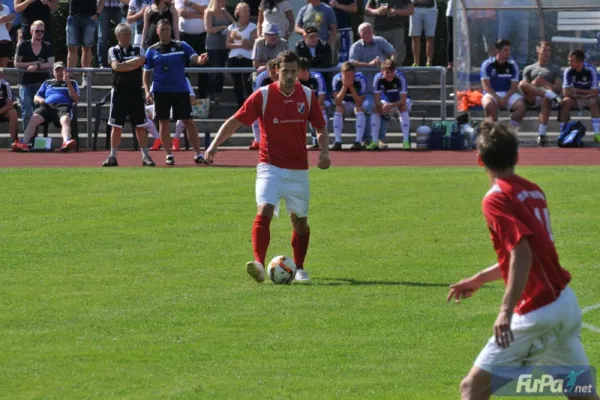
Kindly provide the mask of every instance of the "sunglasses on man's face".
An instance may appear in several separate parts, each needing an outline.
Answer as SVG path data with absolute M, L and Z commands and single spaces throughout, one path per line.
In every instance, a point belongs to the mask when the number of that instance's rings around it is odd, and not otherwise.
M 46 31 L 42 30 L 34 30 L 34 33 L 43 33 Z

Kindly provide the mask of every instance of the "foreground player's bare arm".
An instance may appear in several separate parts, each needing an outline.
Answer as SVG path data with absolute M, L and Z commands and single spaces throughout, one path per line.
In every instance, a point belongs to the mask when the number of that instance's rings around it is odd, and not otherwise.
M 151 104 L 153 101 L 150 89 L 152 82 L 152 71 L 144 70 L 143 73 L 143 83 L 145 91 L 146 96 L 146 100 Z
M 481 271 L 469 278 L 464 279 L 450 286 L 450 291 L 447 297 L 447 302 L 454 298 L 455 302 L 459 303 L 461 299 L 471 297 L 483 284 L 502 279 L 501 272 L 498 262 L 497 263 Z
M 231 117 L 222 125 L 217 134 L 215 138 L 207 149 L 204 155 L 205 161 L 207 163 L 212 163 L 217 150 L 219 145 L 226 141 L 228 139 L 239 129 L 242 124 L 240 121 L 233 117 Z
M 317 133 L 317 138 L 321 151 L 320 153 L 318 167 L 321 169 L 328 169 L 331 164 L 329 156 L 329 139 L 327 127 L 323 126 L 324 127 L 315 129 Z

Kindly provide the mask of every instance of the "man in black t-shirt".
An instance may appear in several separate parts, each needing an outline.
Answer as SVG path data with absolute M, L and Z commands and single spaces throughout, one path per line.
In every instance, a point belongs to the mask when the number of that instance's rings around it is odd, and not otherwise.
M 17 128 L 18 116 L 14 107 L 12 97 L 12 92 L 9 83 L 3 79 L 3 72 L 0 68 L 0 117 L 8 119 L 9 124 L 9 128 L 11 139 L 11 145 L 18 140 L 17 132 Z
M 15 68 L 26 69 L 28 72 L 22 74 L 19 86 L 19 94 L 21 98 L 21 109 L 23 125 L 23 130 L 25 130 L 33 113 L 33 99 L 38 90 L 43 82 L 49 78 L 49 74 L 55 61 L 52 44 L 42 41 L 45 31 L 45 23 L 39 20 L 35 20 L 31 25 L 31 32 L 32 39 L 21 42 L 17 49 L 15 57 Z
M 58 9 L 59 0 L 15 0 L 15 11 L 22 14 L 22 21 L 21 28 L 23 40 L 28 40 L 32 38 L 31 29 L 32 24 L 36 21 L 41 21 L 50 28 L 45 31 L 42 41 L 53 42 L 53 33 L 51 12 Z
M 144 94 L 142 87 L 142 67 L 145 62 L 145 57 L 140 47 L 132 45 L 132 30 L 128 24 L 121 23 L 114 29 L 118 44 L 108 50 L 108 57 L 112 70 L 112 86 L 110 112 L 108 125 L 112 126 L 111 141 L 111 153 L 103 163 L 104 167 L 118 166 L 117 154 L 123 127 L 128 116 L 130 123 L 135 129 L 142 153 L 142 166 L 156 166 L 148 154 L 146 126 L 147 121 L 145 113 Z

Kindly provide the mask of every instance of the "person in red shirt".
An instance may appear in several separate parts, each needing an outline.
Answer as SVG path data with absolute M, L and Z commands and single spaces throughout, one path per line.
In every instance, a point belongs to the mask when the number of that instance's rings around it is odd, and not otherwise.
M 480 128 L 481 133 L 477 140 L 478 163 L 485 167 L 493 186 L 483 198 L 483 211 L 499 262 L 471 277 L 450 286 L 447 301 L 471 297 L 483 284 L 502 279 L 505 284 L 505 291 L 494 327 L 494 334 L 476 359 L 468 375 L 460 384 L 461 399 L 487 399 L 492 395 L 492 367 L 520 366 L 541 364 L 563 366 L 587 366 L 589 363 L 580 338 L 582 315 L 576 296 L 568 285 L 571 279 L 570 273 L 561 267 L 553 238 L 546 196 L 539 186 L 515 174 L 515 167 L 518 157 L 518 140 L 515 134 L 504 125 L 484 120 Z M 596 395 L 584 398 L 599 399 Z
M 252 228 L 252 240 L 255 260 L 246 264 L 246 272 L 259 283 L 263 282 L 265 275 L 264 266 L 270 239 L 270 224 L 273 214 L 277 215 L 281 198 L 285 199 L 287 209 L 290 214 L 293 227 L 291 244 L 293 249 L 294 261 L 297 267 L 295 279 L 299 281 L 308 281 L 309 277 L 304 268 L 304 262 L 308 248 L 310 231 L 307 220 L 309 200 L 308 159 L 306 145 L 307 121 L 316 129 L 321 150 L 318 167 L 326 170 L 330 165 L 328 146 L 329 141 L 327 129 L 316 96 L 310 89 L 298 83 L 299 58 L 295 52 L 285 51 L 279 54 L 277 58 L 278 81 L 262 87 L 251 95 L 233 117 L 226 121 L 205 153 L 206 163 L 213 163 L 218 146 L 234 134 L 242 124 L 250 125 L 258 119 L 260 131 L 259 163 L 257 167 L 256 198 L 258 209 Z

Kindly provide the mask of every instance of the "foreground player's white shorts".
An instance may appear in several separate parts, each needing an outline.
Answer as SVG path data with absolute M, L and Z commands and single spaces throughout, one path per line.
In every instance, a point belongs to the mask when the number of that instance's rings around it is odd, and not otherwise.
M 310 196 L 308 170 L 294 170 L 281 168 L 268 164 L 259 164 L 257 167 L 256 190 L 256 199 L 257 205 L 266 204 L 271 204 L 275 206 L 275 215 L 279 216 L 279 204 L 282 197 L 285 200 L 288 213 L 292 213 L 301 218 L 306 217 L 308 214 Z
M 474 365 L 486 371 L 491 373 L 494 366 L 506 366 L 549 365 L 566 366 L 571 365 L 582 366 L 589 365 L 587 357 L 581 342 L 581 335 L 582 313 L 575 294 L 568 285 L 562 292 L 557 300 L 543 307 L 523 315 L 514 314 L 511 323 L 514 339 L 509 348 L 505 349 L 497 345 L 493 335 L 475 360 Z
M 522 96 L 516 93 L 515 93 L 509 98 L 507 106 L 507 110 L 511 110 L 515 102 L 523 98 Z M 497 95 L 502 99 L 506 96 L 507 92 L 496 92 Z M 495 98 L 490 95 L 486 93 L 483 98 L 490 98 L 498 105 Z

